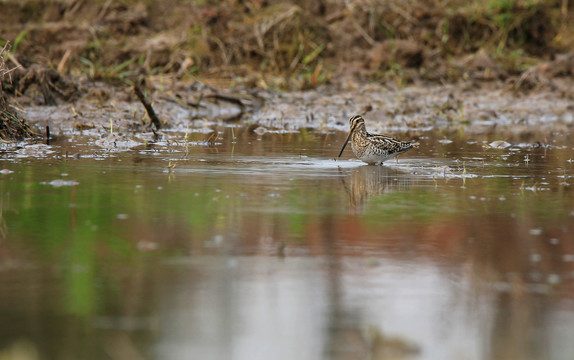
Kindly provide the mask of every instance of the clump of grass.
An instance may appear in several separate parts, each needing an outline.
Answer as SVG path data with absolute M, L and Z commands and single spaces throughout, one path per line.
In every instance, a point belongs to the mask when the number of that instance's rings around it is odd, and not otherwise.
M 223 27 L 219 24 L 207 24 L 198 31 L 187 34 L 186 42 L 202 59 L 196 62 L 200 72 L 240 75 L 248 76 L 254 72 L 274 76 L 280 76 L 287 80 L 282 84 L 297 84 L 297 87 L 314 87 L 328 80 L 329 68 L 324 65 L 324 57 L 332 55 L 328 45 L 331 41 L 329 33 L 325 25 L 313 18 L 311 14 L 301 7 L 292 3 L 279 3 L 244 12 L 240 11 L 232 15 L 227 25 Z
M 448 32 L 450 50 L 464 49 L 474 51 L 483 48 L 488 48 L 495 55 L 513 54 L 517 49 L 523 49 L 534 55 L 543 55 L 547 50 L 558 30 L 555 19 L 559 6 L 557 1 L 539 1 L 501 0 L 479 1 L 470 1 L 463 4 L 456 0 L 445 3 L 446 7 L 459 9 L 448 17 L 450 23 Z
M 4 83 L 11 81 L 10 73 L 16 68 L 9 68 L 6 63 L 5 58 L 9 44 L 7 42 L 0 51 L 0 138 L 4 140 L 15 139 L 19 139 L 31 136 L 32 132 L 30 128 L 24 120 L 19 114 L 16 108 L 8 100 L 4 92 Z
M 79 57 L 79 59 L 85 67 L 83 70 L 91 80 L 101 80 L 113 82 L 113 81 L 118 80 L 124 83 L 127 79 L 136 75 L 135 71 L 128 68 L 136 59 L 132 58 L 114 66 L 106 66 L 97 61 L 95 62 L 83 57 Z

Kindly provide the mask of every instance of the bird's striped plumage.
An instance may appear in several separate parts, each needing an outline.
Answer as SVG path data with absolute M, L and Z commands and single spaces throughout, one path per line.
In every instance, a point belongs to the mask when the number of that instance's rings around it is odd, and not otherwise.
M 381 163 L 413 148 L 417 148 L 419 144 L 409 141 L 400 141 L 384 135 L 371 134 L 367 132 L 363 117 L 358 114 L 350 118 L 350 131 L 340 152 L 338 158 L 341 156 L 350 138 L 353 152 L 360 160 L 370 164 L 376 164 Z

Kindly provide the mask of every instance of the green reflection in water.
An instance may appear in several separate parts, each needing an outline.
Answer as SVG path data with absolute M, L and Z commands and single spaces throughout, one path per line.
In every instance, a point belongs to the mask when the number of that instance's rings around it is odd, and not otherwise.
M 97 253 L 96 248 L 97 236 L 96 238 L 97 225 L 93 225 L 88 222 L 77 227 L 73 232 L 70 246 L 63 252 L 62 261 L 64 276 L 64 289 L 65 293 L 64 297 L 63 308 L 64 312 L 71 315 L 75 315 L 81 318 L 94 313 L 97 309 L 99 296 L 97 294 L 96 259 Z

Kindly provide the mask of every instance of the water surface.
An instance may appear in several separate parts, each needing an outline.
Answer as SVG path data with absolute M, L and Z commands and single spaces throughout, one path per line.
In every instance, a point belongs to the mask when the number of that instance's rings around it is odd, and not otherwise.
M 227 128 L 214 145 L 177 135 L 164 142 L 116 149 L 64 137 L 34 155 L 9 150 L 2 153 L 0 245 L 0 353 L 11 353 L 14 359 L 323 359 L 571 359 L 574 355 L 574 196 L 572 192 L 573 140 L 556 134 L 540 143 L 531 138 L 500 148 L 487 145 L 501 137 L 468 138 L 431 132 L 421 134 L 421 148 L 380 166 L 368 166 L 352 158 L 349 149 L 342 160 L 334 162 L 345 133 L 292 132 L 256 134 Z

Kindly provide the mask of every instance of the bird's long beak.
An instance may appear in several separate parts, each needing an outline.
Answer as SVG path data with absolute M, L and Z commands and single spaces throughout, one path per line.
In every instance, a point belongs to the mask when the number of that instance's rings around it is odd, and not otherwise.
M 338 159 L 340 158 L 351 136 L 353 132 L 354 128 L 351 128 L 347 137 L 343 144 L 343 145 L 337 158 Z

